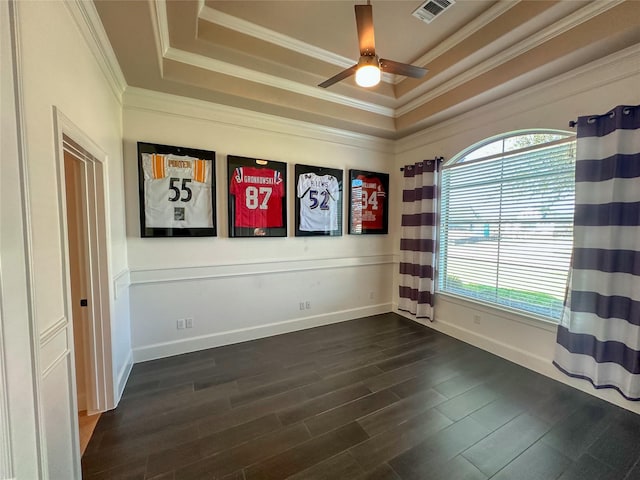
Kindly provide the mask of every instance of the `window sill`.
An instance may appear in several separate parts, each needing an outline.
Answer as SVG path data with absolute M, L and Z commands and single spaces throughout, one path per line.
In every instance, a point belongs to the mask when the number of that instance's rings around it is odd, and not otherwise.
M 439 297 L 448 302 L 456 304 L 463 307 L 476 309 L 490 315 L 513 321 L 537 328 L 555 333 L 559 324 L 544 317 L 513 310 L 508 308 L 490 304 L 449 293 L 441 292 L 436 292 L 436 305 Z

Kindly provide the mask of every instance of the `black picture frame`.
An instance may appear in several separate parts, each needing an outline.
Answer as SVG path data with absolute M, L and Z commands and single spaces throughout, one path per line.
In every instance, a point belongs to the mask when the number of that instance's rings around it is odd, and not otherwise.
M 155 237 L 200 237 L 217 235 L 216 208 L 215 200 L 216 196 L 215 151 L 142 142 L 137 142 L 138 156 L 140 230 L 142 238 Z
M 295 164 L 295 236 L 341 236 L 343 219 L 343 170 L 318 166 L 314 166 Z
M 389 207 L 388 203 L 389 193 L 389 174 L 362 170 L 349 169 L 349 234 L 359 235 L 370 234 L 388 234 L 388 223 Z
M 228 217 L 229 236 L 233 238 L 242 237 L 287 237 L 287 164 L 283 162 L 238 156 L 228 154 L 227 159 Z

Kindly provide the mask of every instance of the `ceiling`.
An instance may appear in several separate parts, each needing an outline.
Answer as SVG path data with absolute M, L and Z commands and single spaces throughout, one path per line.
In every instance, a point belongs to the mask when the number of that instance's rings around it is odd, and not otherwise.
M 193 98 L 396 140 L 463 112 L 558 75 L 640 42 L 640 2 L 633 0 L 459 0 L 428 24 L 411 15 L 423 3 L 419 0 L 372 0 L 376 53 L 381 57 L 425 67 L 430 71 L 421 79 L 384 75 L 383 82 L 369 90 L 356 85 L 353 76 L 324 90 L 316 85 L 356 63 L 359 55 L 353 4 L 366 2 L 345 0 L 226 1 L 210 0 L 93 0 L 128 85 Z

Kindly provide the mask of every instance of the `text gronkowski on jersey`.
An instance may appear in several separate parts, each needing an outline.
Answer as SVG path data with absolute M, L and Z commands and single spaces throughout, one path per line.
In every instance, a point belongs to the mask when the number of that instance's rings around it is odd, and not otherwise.
M 236 167 L 231 180 L 230 193 L 235 196 L 235 227 L 258 228 L 274 228 L 283 227 L 282 200 L 285 195 L 284 181 L 280 172 L 269 168 L 245 167 Z

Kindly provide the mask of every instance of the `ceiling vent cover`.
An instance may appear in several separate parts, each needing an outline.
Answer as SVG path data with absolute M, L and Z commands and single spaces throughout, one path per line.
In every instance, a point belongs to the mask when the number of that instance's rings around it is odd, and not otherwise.
M 435 18 L 435 17 L 439 15 L 454 4 L 456 2 L 453 0 L 429 0 L 416 9 L 412 15 L 427 23 L 431 23 Z

